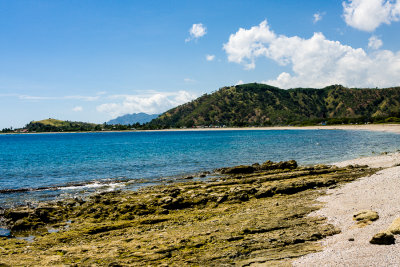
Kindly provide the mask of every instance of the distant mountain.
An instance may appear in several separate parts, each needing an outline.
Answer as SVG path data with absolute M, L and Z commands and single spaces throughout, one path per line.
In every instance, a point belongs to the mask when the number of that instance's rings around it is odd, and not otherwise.
M 107 124 L 114 124 L 127 125 L 131 125 L 137 123 L 143 124 L 151 121 L 159 116 L 159 114 L 154 114 L 138 113 L 134 113 L 132 114 L 128 114 L 118 117 L 107 122 Z
M 361 89 L 347 88 L 340 85 L 333 85 L 322 89 L 300 88 L 286 90 L 263 84 L 253 83 L 228 87 L 224 87 L 211 94 L 206 94 L 192 101 L 169 110 L 150 122 L 150 126 L 165 128 L 204 126 L 216 125 L 237 126 L 297 125 L 314 124 L 322 122 L 330 124 L 347 123 L 384 122 L 399 121 L 400 113 L 400 87 L 395 87 L 383 89 Z

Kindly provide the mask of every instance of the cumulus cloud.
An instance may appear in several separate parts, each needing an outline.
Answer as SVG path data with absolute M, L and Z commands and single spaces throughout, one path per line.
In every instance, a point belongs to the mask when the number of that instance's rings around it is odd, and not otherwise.
M 374 49 L 379 49 L 383 44 L 382 39 L 381 41 L 378 37 L 374 36 L 371 36 L 369 39 L 368 46 L 369 48 Z
M 186 39 L 185 38 L 185 42 L 188 42 L 192 40 L 196 40 L 201 37 L 202 37 L 207 33 L 207 29 L 206 28 L 202 23 L 197 23 L 199 24 L 193 24 L 189 31 L 190 35 L 191 36 Z
M 240 85 L 244 84 L 243 80 L 239 80 L 236 84 L 236 85 Z
M 281 66 L 287 66 L 292 71 L 283 72 L 274 79 L 264 81 L 266 83 L 283 88 L 302 87 L 321 87 L 333 84 L 342 84 L 347 86 L 364 87 L 380 87 L 398 85 L 400 81 L 400 52 L 394 52 L 386 50 L 376 50 L 369 54 L 361 48 L 354 48 L 336 41 L 329 40 L 321 33 L 314 33 L 311 38 L 305 39 L 297 36 L 289 37 L 282 35 L 276 35 L 269 27 L 266 20 L 248 30 L 240 28 L 236 33 L 231 34 L 228 42 L 224 46 L 229 61 L 243 64 L 246 69 L 255 68 L 255 60 L 260 57 L 265 57 L 274 61 Z
M 228 43 L 224 44 L 223 47 L 228 55 L 228 60 L 232 62 L 240 63 L 245 65 L 246 69 L 255 69 L 255 59 L 260 56 L 268 54 L 267 49 L 263 44 L 268 43 L 276 39 L 276 35 L 270 30 L 266 20 L 265 20 L 258 26 L 252 27 L 248 30 L 240 28 L 237 33 L 230 35 Z
M 79 112 L 83 111 L 83 107 L 81 106 L 76 106 L 71 110 L 75 112 Z
M 400 18 L 400 0 L 391 1 L 393 0 L 350 0 L 342 2 L 343 8 L 343 15 L 346 23 L 350 26 L 357 29 L 364 31 L 372 32 L 382 24 L 389 24 L 394 21 L 398 21 Z
M 120 100 L 115 102 L 102 104 L 97 107 L 97 111 L 106 113 L 114 117 L 130 113 L 134 113 L 143 112 L 151 114 L 155 114 L 159 113 L 164 112 L 169 109 L 179 105 L 187 102 L 197 97 L 196 96 L 186 91 L 179 91 L 170 93 L 156 92 L 152 94 L 146 95 L 114 95 L 109 98 Z
M 322 20 L 322 19 L 325 14 L 325 12 L 321 13 L 322 12 L 318 12 L 314 14 L 313 17 L 313 22 L 314 24 L 321 20 Z
M 206 60 L 209 61 L 213 61 L 215 59 L 215 55 L 211 55 L 207 54 L 206 56 Z

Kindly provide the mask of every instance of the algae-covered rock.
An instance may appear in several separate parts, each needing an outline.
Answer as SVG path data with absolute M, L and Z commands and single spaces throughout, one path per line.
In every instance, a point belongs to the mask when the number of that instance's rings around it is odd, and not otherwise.
M 9 220 L 16 221 L 23 218 L 27 217 L 34 213 L 34 210 L 26 207 L 19 207 L 21 208 L 17 208 L 8 210 L 4 213 L 4 217 Z
M 296 169 L 297 167 L 298 166 L 296 161 L 294 160 L 286 161 L 282 161 L 277 163 L 267 160 L 269 161 L 264 162 L 260 167 L 261 170 L 266 170 L 285 169 Z
M 229 175 L 203 181 L 189 181 L 145 187 L 134 192 L 128 191 L 108 192 L 94 195 L 83 200 L 68 200 L 51 204 L 44 204 L 32 209 L 17 208 L 6 210 L 10 215 L 6 222 L 9 229 L 13 224 L 16 229 L 34 228 L 45 223 L 47 228 L 57 228 L 57 232 L 37 234 L 34 242 L 29 243 L 29 254 L 26 241 L 0 238 L 0 262 L 15 266 L 64 266 L 140 266 L 235 266 L 244 261 L 255 262 L 269 266 L 312 252 L 318 251 L 322 248 L 314 242 L 330 235 L 336 234 L 340 231 L 327 223 L 324 218 L 307 216 L 318 208 L 316 199 L 324 193 L 323 189 L 335 184 L 341 184 L 377 172 L 373 169 L 347 168 L 334 168 L 323 166 L 303 167 L 292 169 L 297 163 L 273 163 L 274 169 L 261 171 L 259 165 L 251 165 L 255 172 Z
M 396 219 L 392 222 L 392 223 L 387 230 L 387 232 L 389 232 L 393 234 L 400 234 L 400 217 Z
M 384 245 L 388 245 L 395 244 L 395 239 L 393 234 L 385 232 L 382 232 L 375 234 L 370 241 L 371 244 Z
M 374 220 L 375 221 L 379 219 L 379 216 L 377 212 L 376 211 L 368 210 L 363 210 L 356 212 L 353 216 L 353 220 L 355 220 L 358 226 L 359 225 L 361 227 L 371 224 Z

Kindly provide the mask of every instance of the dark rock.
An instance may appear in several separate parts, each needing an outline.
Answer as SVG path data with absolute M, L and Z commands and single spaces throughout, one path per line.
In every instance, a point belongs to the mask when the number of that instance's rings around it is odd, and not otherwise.
M 226 174 L 246 174 L 253 173 L 255 170 L 255 168 L 251 166 L 245 165 L 241 165 L 233 167 L 230 168 L 222 169 L 221 173 Z
M 5 218 L 14 221 L 16 221 L 20 219 L 25 218 L 34 213 L 34 210 L 27 208 L 18 208 L 14 209 L 11 209 L 6 211 L 4 215 Z
M 384 245 L 388 245 L 395 244 L 395 239 L 393 234 L 389 233 L 382 232 L 374 235 L 370 241 L 371 244 Z
M 260 188 L 255 195 L 256 198 L 261 198 L 270 197 L 274 195 L 274 194 L 273 190 L 269 187 L 265 188 Z
M 23 231 L 35 229 L 40 227 L 44 225 L 44 223 L 36 221 L 29 220 L 26 218 L 22 219 L 20 219 L 13 223 L 10 228 L 11 228 L 12 231 Z

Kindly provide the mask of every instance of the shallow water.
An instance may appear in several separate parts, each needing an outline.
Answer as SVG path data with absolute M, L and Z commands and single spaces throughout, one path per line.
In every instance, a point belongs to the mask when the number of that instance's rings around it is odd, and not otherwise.
M 183 176 L 204 171 L 210 171 L 216 168 L 241 164 L 249 164 L 268 160 L 277 161 L 295 159 L 301 164 L 329 163 L 387 151 L 394 151 L 400 148 L 400 135 L 389 133 L 343 130 L 283 130 L 257 131 L 245 130 L 239 131 L 146 132 L 79 133 L 16 135 L 0 135 L 0 207 L 12 203 L 56 198 L 60 195 L 98 189 L 110 190 L 126 187 L 125 182 L 143 179 L 150 183 L 164 177 Z M 22 192 L 6 192 L 18 189 Z M 29 191 L 33 189 L 41 190 Z

